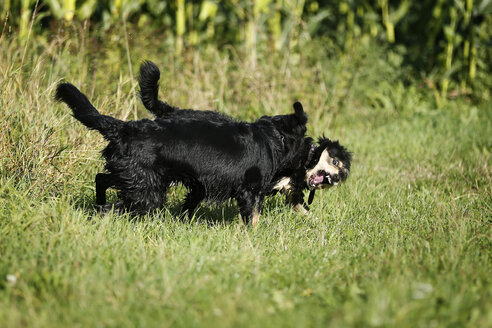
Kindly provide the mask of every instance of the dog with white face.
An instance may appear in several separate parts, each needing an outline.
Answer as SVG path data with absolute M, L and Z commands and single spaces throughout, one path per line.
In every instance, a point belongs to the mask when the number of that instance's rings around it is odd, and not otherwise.
M 307 186 L 311 189 L 321 189 L 326 187 L 335 186 L 347 179 L 350 169 L 351 155 L 344 147 L 340 145 L 338 141 L 332 141 L 326 138 L 321 138 L 319 141 L 319 145 L 314 151 L 317 156 L 312 156 L 319 159 L 311 163 L 312 167 L 307 169 L 305 178 Z
M 312 144 L 303 170 L 297 172 L 281 179 L 272 189 L 285 192 L 289 195 L 289 201 L 295 210 L 307 214 L 309 210 L 307 205 L 304 201 L 303 190 L 309 189 L 308 205 L 312 203 L 316 190 L 326 189 L 341 184 L 348 178 L 351 165 L 351 153 L 337 141 L 333 141 L 325 137 L 321 137 L 318 142 Z

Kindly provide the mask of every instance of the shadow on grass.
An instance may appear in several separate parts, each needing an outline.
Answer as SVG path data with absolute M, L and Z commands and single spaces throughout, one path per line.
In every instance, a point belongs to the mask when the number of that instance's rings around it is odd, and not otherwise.
M 74 197 L 71 202 L 73 208 L 82 211 L 87 217 L 89 221 L 100 219 L 105 213 L 111 213 L 117 217 L 124 217 L 133 222 L 141 222 L 146 221 L 150 218 L 161 220 L 171 219 L 185 223 L 199 222 L 212 226 L 219 224 L 229 224 L 238 220 L 239 212 L 235 201 L 231 200 L 216 203 L 208 202 L 203 202 L 195 211 L 193 216 L 189 218 L 185 215 L 180 215 L 180 211 L 184 202 L 184 194 L 180 191 L 176 192 L 171 191 L 168 195 L 168 199 L 164 207 L 152 213 L 144 215 L 131 215 L 131 213 L 119 213 L 115 211 L 101 212 L 95 202 L 95 193 L 93 192 L 82 192 Z M 263 206 L 263 212 L 270 212 L 279 206 L 286 207 L 279 200 L 279 196 L 267 196 Z M 108 204 L 117 201 L 116 193 L 113 189 L 108 196 Z

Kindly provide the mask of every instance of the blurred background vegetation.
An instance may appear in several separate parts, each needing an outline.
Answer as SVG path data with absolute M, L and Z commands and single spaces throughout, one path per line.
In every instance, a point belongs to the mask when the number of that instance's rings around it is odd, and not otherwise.
M 232 0 L 228 1 L 212 0 L 175 0 L 169 1 L 145 0 L 4 0 L 0 4 L 1 40 L 6 38 L 16 39 L 22 46 L 34 32 L 38 40 L 50 40 L 60 29 L 79 24 L 100 37 L 117 29 L 121 29 L 136 38 L 139 30 L 152 30 L 154 35 L 173 47 L 176 54 L 180 54 L 188 48 L 212 44 L 220 49 L 231 46 L 246 51 L 254 68 L 259 54 L 278 52 L 294 57 L 301 53 L 306 45 L 314 40 L 325 43 L 326 55 L 343 57 L 354 51 L 354 44 L 379 44 L 385 51 L 395 53 L 405 66 L 432 92 L 438 106 L 446 99 L 460 97 L 476 100 L 489 100 L 492 86 L 492 0 L 426 0 L 418 1 L 366 0 L 322 1 L 300 0 Z

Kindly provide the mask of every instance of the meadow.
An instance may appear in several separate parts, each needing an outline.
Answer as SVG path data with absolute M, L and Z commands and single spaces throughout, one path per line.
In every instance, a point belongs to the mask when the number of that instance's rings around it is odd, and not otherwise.
M 177 54 L 172 45 L 151 34 L 143 37 L 133 31 L 108 33 L 102 38 L 94 37 L 79 24 L 44 38 L 32 34 L 26 43 L 7 37 L 0 41 L 0 321 L 1 327 L 305 327 L 310 326 L 357 327 L 492 327 L 492 220 L 492 104 L 462 95 L 437 102 L 431 85 L 408 70 L 401 52 L 374 42 L 355 41 L 342 55 L 334 55 L 329 40 L 314 39 L 291 52 L 275 52 L 260 47 L 253 58 L 239 47 L 190 47 Z M 94 176 L 104 168 L 99 155 L 105 144 L 99 133 L 87 130 L 71 116 L 67 106 L 53 102 L 53 91 L 60 81 L 71 82 L 85 92 L 102 113 L 125 119 L 150 118 L 136 95 L 136 71 L 145 58 L 154 61 L 161 69 L 160 96 L 171 104 L 185 108 L 214 109 L 248 121 L 260 116 L 289 113 L 293 102 L 300 99 L 309 116 L 308 135 L 339 139 L 354 155 L 351 174 L 345 185 L 318 193 L 308 217 L 290 210 L 280 195 L 268 198 L 258 227 L 246 228 L 238 222 L 236 204 L 203 204 L 191 222 L 180 221 L 174 217 L 185 193 L 179 186 L 170 192 L 168 206 L 159 213 L 135 220 L 126 215 L 98 214 L 93 209 L 95 199 Z

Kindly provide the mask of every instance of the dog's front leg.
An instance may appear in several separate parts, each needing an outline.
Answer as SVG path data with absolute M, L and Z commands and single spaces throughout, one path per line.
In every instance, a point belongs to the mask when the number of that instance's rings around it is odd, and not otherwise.
M 240 215 L 241 219 L 245 225 L 248 225 L 251 220 L 252 223 L 253 228 L 258 224 L 261 212 L 264 199 L 263 195 L 254 194 L 249 192 L 242 196 L 237 198 L 238 206 L 240 211 Z
M 288 196 L 288 202 L 292 207 L 295 211 L 299 212 L 305 215 L 309 215 L 309 209 L 308 205 L 304 202 L 304 197 L 302 191 L 297 190 L 293 192 Z

